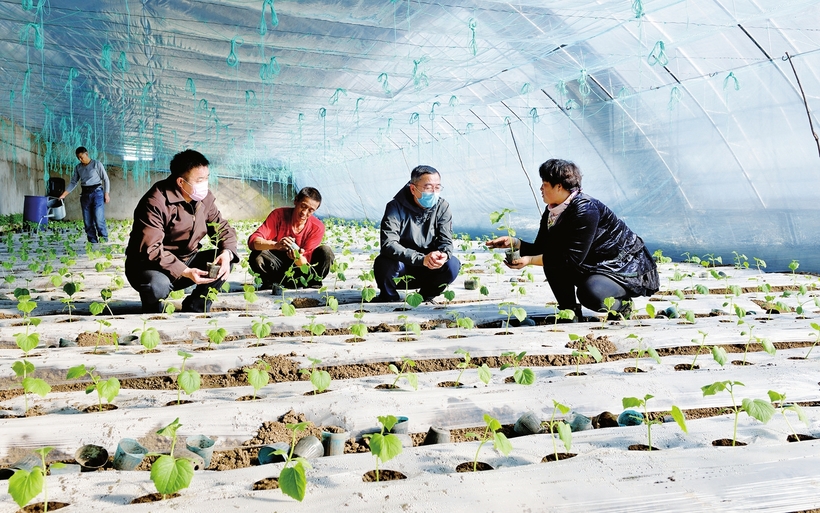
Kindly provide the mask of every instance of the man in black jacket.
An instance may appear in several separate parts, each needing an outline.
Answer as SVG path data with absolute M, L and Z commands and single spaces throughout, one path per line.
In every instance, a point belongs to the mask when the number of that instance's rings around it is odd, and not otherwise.
M 396 280 L 407 276 L 408 283 L 400 282 L 401 288 L 417 288 L 424 301 L 431 301 L 456 279 L 460 268 L 460 261 L 453 256 L 454 247 L 452 241 L 452 219 L 448 202 L 438 196 L 442 190 L 440 174 L 434 167 L 421 165 L 413 169 L 409 183 L 399 191 L 387 205 L 381 223 L 381 250 L 374 263 L 374 274 L 380 293 L 374 302 L 391 302 L 400 301 Z

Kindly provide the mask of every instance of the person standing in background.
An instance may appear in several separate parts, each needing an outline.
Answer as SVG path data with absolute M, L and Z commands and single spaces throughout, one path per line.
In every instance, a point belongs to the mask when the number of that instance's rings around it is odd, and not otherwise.
M 110 202 L 110 180 L 104 167 L 99 161 L 91 159 L 86 148 L 81 146 L 74 151 L 79 163 L 75 167 L 69 184 L 64 192 L 58 198 L 63 199 L 80 184 L 81 188 L 81 204 L 84 226 L 88 241 L 92 243 L 99 243 L 100 239 L 107 240 L 108 234 L 104 211 L 104 204 Z

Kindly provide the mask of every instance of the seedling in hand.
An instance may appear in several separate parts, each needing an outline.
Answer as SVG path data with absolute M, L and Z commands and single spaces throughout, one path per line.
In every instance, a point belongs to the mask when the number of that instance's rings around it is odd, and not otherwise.
M 279 486 L 283 493 L 301 502 L 304 498 L 306 491 L 306 470 L 313 468 L 306 459 L 301 457 L 293 458 L 293 452 L 296 445 L 296 434 L 308 427 L 309 422 L 302 422 L 294 424 L 287 424 L 286 428 L 292 432 L 291 438 L 290 451 L 276 450 L 274 454 L 286 456 L 286 460 L 278 479 Z
M 512 367 L 514 370 L 513 378 L 516 383 L 522 385 L 532 385 L 537 379 L 533 371 L 529 368 L 520 368 L 520 365 L 526 355 L 526 351 L 524 351 L 517 353 L 513 351 L 501 352 L 501 357 L 510 357 L 512 362 L 502 364 L 500 370 L 502 371 Z
M 82 364 L 69 369 L 67 375 L 67 379 L 75 379 L 83 377 L 87 374 L 93 383 L 87 386 L 85 393 L 88 394 L 96 390 L 98 397 L 99 411 L 103 411 L 102 402 L 104 398 L 109 405 L 119 393 L 120 389 L 120 382 L 116 377 L 112 377 L 107 380 L 103 380 L 100 375 L 94 373 L 95 367 L 87 368 Z
M 185 369 L 185 363 L 187 359 L 192 357 L 193 355 L 179 349 L 178 355 L 183 358 L 181 368 L 171 367 L 166 371 L 170 374 L 176 374 L 176 380 L 178 391 L 177 404 L 181 404 L 181 391 L 185 391 L 186 394 L 190 396 L 201 387 L 201 379 L 200 375 L 197 371 L 189 369 Z
M 488 414 L 484 414 L 483 418 L 486 425 L 484 432 L 480 435 L 474 432 L 468 432 L 465 436 L 469 438 L 474 438 L 479 439 L 480 443 L 476 452 L 473 464 L 473 472 L 477 471 L 478 456 L 483 445 L 492 440 L 494 448 L 506 456 L 511 452 L 513 448 L 509 441 L 503 433 L 498 432 L 501 428 L 500 422 Z
M 570 451 L 572 439 L 572 432 L 571 427 L 562 420 L 555 420 L 556 413 L 559 411 L 565 416 L 570 411 L 569 407 L 553 400 L 554 408 L 550 420 L 542 423 L 548 427 L 552 439 L 555 458 L 556 463 L 558 460 L 558 456 L 556 439 L 552 436 L 557 430 L 558 436 L 564 444 L 566 453 Z
M 398 420 L 395 416 L 391 415 L 377 417 L 379 422 L 382 426 L 380 432 L 371 434 L 364 435 L 364 438 L 369 439 L 369 445 L 371 453 L 376 457 L 376 466 L 375 471 L 376 481 L 379 482 L 379 462 L 385 463 L 402 453 L 403 449 L 400 438 L 390 432 Z M 384 434 L 386 430 L 389 434 Z
M 316 368 L 317 364 L 321 363 L 321 360 L 308 357 L 311 363 L 311 369 L 299 369 L 300 373 L 309 376 L 310 381 L 314 388 L 314 395 L 325 391 L 330 386 L 331 378 L 329 372 Z
M 163 500 L 168 496 L 188 487 L 194 474 L 194 466 L 188 458 L 177 458 L 173 455 L 177 438 L 177 431 L 181 426 L 177 417 L 172 423 L 156 432 L 160 436 L 171 438 L 171 446 L 169 454 L 161 454 L 151 466 L 150 477 L 154 483 L 157 490 L 162 496 Z
M 48 513 L 48 498 L 47 485 L 45 477 L 46 472 L 45 468 L 58 469 L 66 466 L 60 462 L 55 462 L 48 466 L 45 461 L 45 457 L 54 447 L 45 447 L 34 451 L 34 452 L 40 456 L 41 464 L 34 467 L 30 472 L 24 469 L 17 469 L 8 481 L 8 492 L 16 503 L 22 508 L 29 502 L 42 492 L 43 494 L 43 509 L 44 513 Z
M 654 424 L 662 424 L 662 420 L 656 420 L 650 419 L 647 407 L 648 400 L 655 397 L 647 393 L 643 399 L 632 397 L 626 397 L 622 399 L 623 409 L 642 407 L 644 411 L 644 420 L 647 427 L 647 433 L 648 439 L 647 450 L 652 451 L 651 432 L 651 426 Z M 682 411 L 678 407 L 673 405 L 671 412 L 673 418 L 684 433 L 688 432 L 685 422 L 685 417 Z
M 396 375 L 396 376 L 390 388 L 397 388 L 397 384 L 400 379 L 405 379 L 416 391 L 418 388 L 418 380 L 417 375 L 408 369 L 415 367 L 416 363 L 412 360 L 406 357 L 402 357 L 402 362 L 401 369 L 397 368 L 393 363 L 389 364 L 389 370 Z
M 254 390 L 252 399 L 254 401 L 259 390 L 268 384 L 269 380 L 269 372 L 273 369 L 268 363 L 260 359 L 255 363 L 255 367 L 248 367 L 243 369 L 247 376 L 248 381 Z
M 783 417 L 793 434 L 796 442 L 801 440 L 799 436 L 790 423 L 786 415 L 786 411 L 792 411 L 797 415 L 799 420 L 809 426 L 809 420 L 800 406 L 794 403 L 786 403 L 786 395 L 769 389 L 768 394 L 773 407 L 775 402 L 779 402 L 779 409 Z
M 708 395 L 714 395 L 724 390 L 729 392 L 732 402 L 732 408 L 729 409 L 734 412 L 734 418 L 732 446 L 736 446 L 737 431 L 737 427 L 740 411 L 744 411 L 751 417 L 756 419 L 765 424 L 770 420 L 774 413 L 775 409 L 771 403 L 761 399 L 742 399 L 741 406 L 737 406 L 733 391 L 735 386 L 745 386 L 742 382 L 728 380 L 726 381 L 721 381 L 701 387 L 704 397 Z

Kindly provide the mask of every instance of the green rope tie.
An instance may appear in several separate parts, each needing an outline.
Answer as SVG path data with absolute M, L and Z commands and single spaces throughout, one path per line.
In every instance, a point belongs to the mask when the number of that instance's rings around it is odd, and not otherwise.
M 471 39 L 469 43 L 469 47 L 472 54 L 476 57 L 477 53 L 476 32 L 477 22 L 474 18 L 470 18 L 468 22 L 468 26 L 471 32 Z
M 194 97 L 196 97 L 196 88 L 195 84 L 194 79 L 189 77 L 188 79 L 187 77 L 186 83 L 185 90 L 190 93 Z
M 659 39 L 656 43 L 648 57 L 648 61 L 650 65 L 660 64 L 662 66 L 666 66 L 669 62 L 665 50 L 665 45 L 663 41 Z
M 559 81 L 556 86 L 556 88 L 560 95 L 563 97 L 568 95 L 566 84 L 564 80 L 559 80 Z
M 425 72 L 421 69 L 421 65 L 425 63 L 428 60 L 426 56 L 414 61 L 413 76 L 414 85 L 416 89 L 421 89 L 429 85 L 429 81 L 427 76 Z
M 645 13 L 643 5 L 642 0 L 634 0 L 632 3 L 632 10 L 634 14 L 636 19 L 639 19 L 643 17 Z
M 449 98 L 448 104 L 450 107 L 455 108 L 459 103 L 457 96 L 453 95 Z
M 95 97 L 95 93 L 92 91 L 88 91 L 90 92 L 87 92 L 84 98 L 84 104 L 85 108 L 90 109 L 94 104 Z
M 112 69 L 112 61 L 111 57 L 112 47 L 111 45 L 106 43 L 103 47 L 102 50 L 100 63 L 103 68 L 110 72 Z
M 431 109 L 428 115 L 429 119 L 434 122 L 435 116 L 435 109 L 436 107 L 442 105 L 437 101 L 432 103 Z
M 522 95 L 526 95 L 530 93 L 531 89 L 531 84 L 527 82 L 526 82 L 521 86 L 520 90 L 520 94 Z
M 565 110 L 569 111 L 572 110 L 576 110 L 580 108 L 579 104 L 573 99 L 569 99 L 565 104 Z
M 244 43 L 243 38 L 236 36 L 231 40 L 230 46 L 231 46 L 230 52 L 226 60 L 229 67 L 239 67 L 239 59 L 236 54 L 236 48 Z
M 681 92 L 677 86 L 674 86 L 670 92 L 670 98 L 667 107 L 668 110 L 674 110 L 676 106 L 680 103 L 682 95 Z
M 21 30 L 19 39 L 20 43 L 28 45 L 29 39 L 29 35 L 33 30 L 34 34 L 34 47 L 40 51 L 44 48 L 44 43 L 41 26 L 36 23 L 28 23 Z
M 534 107 L 530 109 L 529 114 L 531 118 L 532 122 L 533 125 L 539 123 L 540 121 L 540 117 L 539 115 L 536 107 Z
M 382 86 L 383 91 L 387 96 L 391 95 L 391 91 L 389 86 L 388 83 L 388 74 L 383 72 L 379 75 L 377 80 Z
M 333 94 L 330 98 L 329 103 L 330 101 L 330 105 L 335 105 L 338 103 L 341 94 L 347 96 L 347 92 L 345 89 L 341 88 L 337 88 Z
M 279 75 L 281 70 L 280 66 L 276 60 L 276 56 L 272 56 L 268 64 L 262 64 L 260 70 L 260 77 L 263 82 L 268 82 L 272 81 L 275 76 Z
M 245 101 L 246 107 L 251 106 L 255 106 L 256 104 L 256 94 L 254 90 L 246 90 L 245 93 Z
M 260 35 L 264 35 L 268 32 L 267 24 L 265 20 L 265 15 L 266 7 L 270 7 L 271 17 L 271 25 L 274 27 L 278 26 L 279 21 L 276 13 L 274 7 L 274 0 L 263 0 L 261 12 L 261 16 L 260 23 L 258 29 Z
M 318 113 L 318 118 L 321 119 L 325 119 L 327 112 L 326 108 L 322 107 L 323 108 L 319 108 Z
M 208 109 L 208 103 L 207 99 L 201 99 L 198 103 L 196 109 L 197 110 L 201 112 L 203 111 L 207 111 Z
M 354 113 L 358 115 L 359 111 L 359 107 L 360 103 L 361 102 L 365 99 L 361 97 L 360 97 L 356 99 Z
M 578 80 L 579 84 L 579 92 L 581 96 L 585 98 L 591 94 L 591 89 L 588 83 L 588 73 L 585 69 L 581 69 L 580 76 Z
M 22 0 L 22 6 L 23 10 L 28 11 L 32 10 L 34 8 L 33 4 L 33 0 Z
M 120 54 L 118 61 L 118 69 L 123 72 L 127 72 L 130 68 L 125 51 L 121 51 Z
M 419 114 L 415 112 L 413 112 L 410 116 L 409 120 L 409 124 L 411 125 L 417 123 L 419 119 Z
M 734 91 L 738 91 L 740 88 L 739 82 L 737 78 L 733 72 L 729 72 L 729 73 L 725 78 L 723 82 L 723 89 L 726 91 L 729 85 L 729 81 L 732 80 L 733 82 Z

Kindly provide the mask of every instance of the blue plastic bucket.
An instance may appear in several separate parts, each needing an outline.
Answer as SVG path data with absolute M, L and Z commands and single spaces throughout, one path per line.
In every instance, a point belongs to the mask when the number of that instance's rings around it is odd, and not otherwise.
M 30 196 L 26 195 L 24 199 L 24 208 L 23 217 L 25 221 L 40 225 L 40 227 L 46 226 L 48 221 L 48 196 Z

